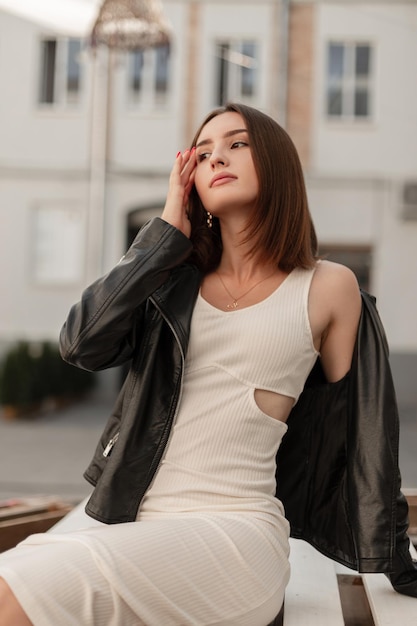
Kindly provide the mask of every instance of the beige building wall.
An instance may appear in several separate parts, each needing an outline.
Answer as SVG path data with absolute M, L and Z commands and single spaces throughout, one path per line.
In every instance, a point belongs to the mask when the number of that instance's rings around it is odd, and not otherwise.
M 291 6 L 289 20 L 288 45 L 287 118 L 287 123 L 286 127 L 298 150 L 304 168 L 308 170 L 311 164 L 311 143 L 313 139 L 312 125 L 313 121 L 314 93 L 314 81 L 315 61 L 314 57 L 315 25 L 316 10 L 314 4 L 308 3 L 298 3 Z

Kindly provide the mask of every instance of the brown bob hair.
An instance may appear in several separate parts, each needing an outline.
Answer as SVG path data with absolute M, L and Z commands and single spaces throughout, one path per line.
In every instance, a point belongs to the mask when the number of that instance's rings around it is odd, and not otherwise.
M 276 263 L 279 268 L 287 272 L 297 267 L 309 268 L 314 266 L 317 256 L 317 239 L 309 209 L 302 167 L 297 151 L 287 132 L 271 117 L 252 107 L 235 103 L 230 103 L 225 106 L 214 110 L 206 116 L 196 133 L 191 145 L 195 146 L 204 126 L 215 117 L 226 112 L 235 112 L 241 115 L 246 124 L 252 156 L 259 183 L 259 194 L 254 212 L 246 228 L 245 242 L 254 242 L 249 252 L 261 260 Z M 188 210 L 191 223 L 191 240 L 193 244 L 193 252 L 190 259 L 204 273 L 214 270 L 219 264 L 222 251 L 221 233 L 218 220 L 213 215 L 213 227 L 209 229 L 206 222 L 207 218 L 206 212 L 194 186 L 190 194 Z

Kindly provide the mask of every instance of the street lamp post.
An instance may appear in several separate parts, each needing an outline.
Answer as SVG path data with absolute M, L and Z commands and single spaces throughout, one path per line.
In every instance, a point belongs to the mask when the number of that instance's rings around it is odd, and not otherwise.
M 91 46 L 93 53 L 93 70 L 92 93 L 89 201 L 87 237 L 87 255 L 88 283 L 104 271 L 104 248 L 106 213 L 106 198 L 109 152 L 109 140 L 112 124 L 112 91 L 113 51 L 124 51 L 150 48 L 168 44 L 170 40 L 170 29 L 163 15 L 161 4 L 156 0 L 104 0 L 100 8 L 91 33 Z

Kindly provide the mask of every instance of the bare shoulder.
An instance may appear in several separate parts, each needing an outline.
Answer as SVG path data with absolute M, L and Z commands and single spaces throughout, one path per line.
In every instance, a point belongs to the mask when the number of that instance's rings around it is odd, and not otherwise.
M 322 301 L 327 302 L 334 301 L 336 305 L 340 300 L 345 301 L 352 301 L 360 302 L 360 295 L 359 286 L 355 274 L 347 267 L 338 263 L 322 260 L 317 265 L 312 285 L 312 296 L 317 295 Z

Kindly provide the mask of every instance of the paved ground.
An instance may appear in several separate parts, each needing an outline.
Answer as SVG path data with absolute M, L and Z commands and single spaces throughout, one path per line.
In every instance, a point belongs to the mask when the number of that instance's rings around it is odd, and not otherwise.
M 74 501 L 80 500 L 89 494 L 91 488 L 81 475 L 88 464 L 93 453 L 98 439 L 111 408 L 112 401 L 97 398 L 57 411 L 51 411 L 32 419 L 8 421 L 0 417 L 0 500 L 11 498 L 38 495 L 53 495 Z M 409 410 L 402 410 L 401 417 L 400 464 L 403 477 L 403 487 L 417 488 L 417 412 Z
M 78 501 L 90 493 L 91 488 L 82 475 L 94 452 L 96 444 L 111 409 L 111 401 L 90 400 L 64 408 L 58 411 L 49 411 L 37 417 L 10 421 L 0 418 L 0 500 L 16 497 L 36 495 L 55 495 L 71 500 Z

